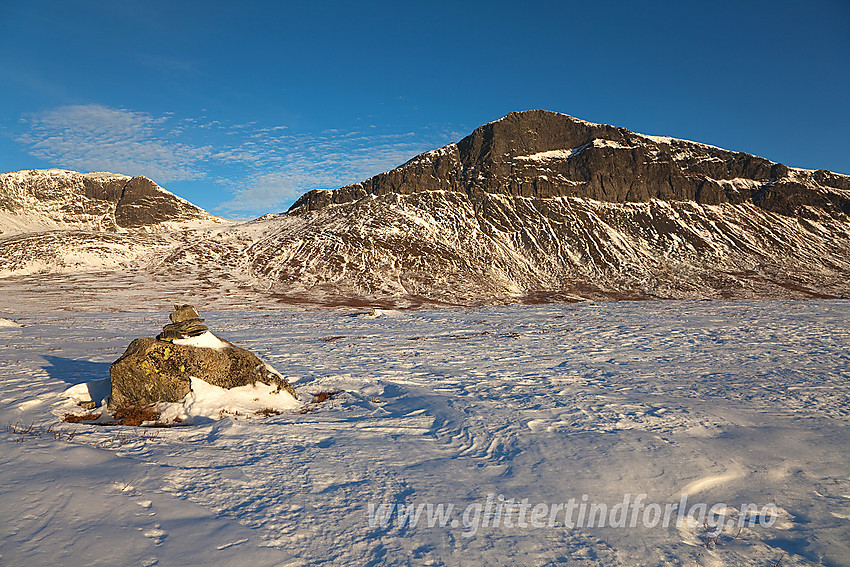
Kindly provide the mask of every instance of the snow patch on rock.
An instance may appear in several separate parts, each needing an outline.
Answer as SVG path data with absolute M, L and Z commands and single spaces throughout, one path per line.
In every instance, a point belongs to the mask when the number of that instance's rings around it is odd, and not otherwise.
M 230 346 L 232 346 L 227 342 L 222 340 L 209 331 L 206 331 L 199 335 L 185 338 L 175 339 L 172 342 L 177 345 L 192 346 L 204 348 L 209 348 L 217 350 L 221 350 Z

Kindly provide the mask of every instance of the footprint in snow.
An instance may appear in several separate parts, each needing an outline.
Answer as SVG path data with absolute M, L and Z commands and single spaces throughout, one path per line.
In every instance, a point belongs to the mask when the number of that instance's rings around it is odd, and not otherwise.
M 160 545 L 167 536 L 168 535 L 166 531 L 161 529 L 161 524 L 155 524 L 154 527 L 143 531 L 144 536 L 155 540 L 156 545 Z

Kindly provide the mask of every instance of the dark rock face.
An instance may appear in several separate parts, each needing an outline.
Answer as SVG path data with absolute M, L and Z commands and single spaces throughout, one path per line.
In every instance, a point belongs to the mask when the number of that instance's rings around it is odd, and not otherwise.
M 116 408 L 165 402 L 177 402 L 191 391 L 190 377 L 196 377 L 216 386 L 229 389 L 259 382 L 277 386 L 279 390 L 285 390 L 295 397 L 294 389 L 284 378 L 272 371 L 254 354 L 224 341 L 225 347 L 220 349 L 177 344 L 150 338 L 139 338 L 132 341 L 127 350 L 110 368 L 111 389 L 110 408 Z
M 312 191 L 301 197 L 289 211 L 316 210 L 328 205 L 347 203 L 372 195 L 377 196 L 392 193 L 404 195 L 439 190 L 463 193 L 475 202 L 486 193 L 534 198 L 578 197 L 613 203 L 644 202 L 654 199 L 669 201 L 692 201 L 706 205 L 752 203 L 772 211 L 791 216 L 807 214 L 806 207 L 814 207 L 830 215 L 850 211 L 850 195 L 832 189 L 847 190 L 850 178 L 824 171 L 813 172 L 795 170 L 759 157 L 682 140 L 637 134 L 623 128 L 589 123 L 558 113 L 538 110 L 512 113 L 499 120 L 481 127 L 459 142 L 418 156 L 398 168 L 353 185 L 330 191 Z
M 206 214 L 203 210 L 164 191 L 149 179 L 145 177 L 132 177 L 122 189 L 120 197 L 115 206 L 115 218 L 118 226 L 130 229 L 153 225 L 168 221 L 179 221 L 200 218 Z

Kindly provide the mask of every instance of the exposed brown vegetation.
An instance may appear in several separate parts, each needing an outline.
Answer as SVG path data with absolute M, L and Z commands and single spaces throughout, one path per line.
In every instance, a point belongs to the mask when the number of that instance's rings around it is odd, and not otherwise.
M 184 421 L 177 416 L 172 422 L 160 422 L 160 413 L 156 410 L 154 405 L 137 405 L 118 408 L 112 415 L 112 419 L 101 419 L 104 415 L 99 413 L 76 414 L 68 413 L 63 417 L 62 421 L 68 423 L 82 423 L 86 425 L 109 426 L 140 426 L 146 422 L 145 426 L 154 427 L 170 427 Z
M 266 417 L 273 415 L 280 415 L 282 412 L 279 410 L 272 408 L 268 407 L 262 409 L 255 412 L 256 415 L 262 415 Z
M 706 522 L 704 522 L 705 538 L 703 545 L 706 549 L 711 549 L 714 547 L 716 547 L 722 534 L 722 528 L 716 535 L 712 535 L 710 530 Z
M 140 405 L 117 408 L 114 414 L 116 424 L 131 426 L 138 426 L 147 421 L 157 421 L 161 414 L 152 406 L 141 406 Z
M 312 401 L 304 405 L 300 411 L 300 413 L 308 413 L 318 409 L 319 405 L 325 402 L 340 399 L 344 393 L 343 390 L 336 389 L 332 390 L 321 391 L 310 394 L 314 397 Z
M 314 397 L 313 403 L 319 404 L 324 402 L 328 400 L 331 400 L 336 398 L 344 392 L 341 390 L 330 390 L 328 391 L 321 391 L 317 393 L 312 394 Z
M 78 423 L 86 421 L 92 421 L 98 419 L 101 415 L 97 413 L 91 413 L 80 415 L 68 413 L 63 417 L 63 422 L 70 423 Z
M 25 426 L 19 422 L 13 424 L 8 424 L 5 429 L 7 433 L 19 436 L 15 443 L 22 443 L 26 437 L 38 437 L 44 434 L 52 435 L 55 440 L 61 440 L 63 436 L 67 436 L 67 440 L 71 441 L 76 434 L 76 429 L 72 430 L 55 429 L 55 423 L 45 429 L 42 427 L 36 427 L 33 421 L 29 426 Z

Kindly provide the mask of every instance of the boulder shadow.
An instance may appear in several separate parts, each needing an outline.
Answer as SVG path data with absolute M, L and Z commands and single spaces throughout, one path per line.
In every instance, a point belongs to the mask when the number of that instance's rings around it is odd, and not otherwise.
M 111 383 L 109 371 L 110 363 L 101 363 L 47 355 L 43 357 L 48 364 L 42 367 L 50 377 L 58 381 L 67 383 L 72 386 L 85 385 L 90 399 L 98 404 L 109 396 L 111 388 Z
M 94 362 L 83 360 L 78 360 L 55 356 L 47 355 L 43 357 L 48 364 L 42 367 L 48 374 L 53 379 L 72 385 L 76 385 L 84 383 L 103 380 L 109 378 L 109 368 L 112 363 L 104 362 Z

